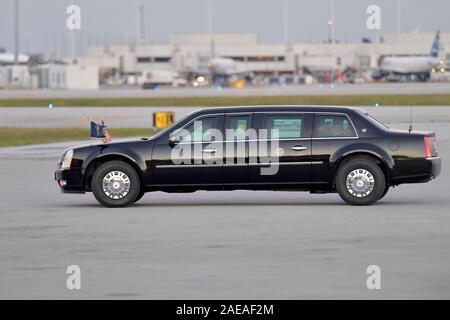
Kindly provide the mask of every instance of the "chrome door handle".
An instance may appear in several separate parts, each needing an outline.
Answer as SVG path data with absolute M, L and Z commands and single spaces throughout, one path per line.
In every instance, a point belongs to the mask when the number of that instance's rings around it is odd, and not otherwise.
M 308 149 L 307 147 L 301 146 L 295 146 L 290 148 L 292 149 L 290 150 L 299 151 L 303 151 Z
M 211 154 L 216 152 L 216 150 L 214 149 L 203 149 L 202 151 L 203 153 L 207 153 Z

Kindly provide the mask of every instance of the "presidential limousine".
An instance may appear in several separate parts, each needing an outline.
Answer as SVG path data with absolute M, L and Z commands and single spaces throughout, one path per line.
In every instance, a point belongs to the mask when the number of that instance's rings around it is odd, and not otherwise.
M 146 192 L 156 191 L 175 192 L 193 192 L 197 190 L 274 190 L 307 191 L 314 193 L 337 192 L 346 203 L 353 205 L 369 205 L 381 199 L 391 187 L 406 183 L 421 183 L 430 181 L 440 174 L 441 160 L 436 149 L 435 132 L 391 129 L 379 122 L 361 109 L 348 107 L 308 106 L 249 106 L 239 107 L 209 108 L 193 112 L 174 125 L 149 138 L 123 142 L 102 143 L 68 149 L 61 155 L 55 175 L 55 179 L 63 193 L 79 193 L 92 192 L 100 204 L 107 207 L 121 207 L 129 205 L 141 199 Z

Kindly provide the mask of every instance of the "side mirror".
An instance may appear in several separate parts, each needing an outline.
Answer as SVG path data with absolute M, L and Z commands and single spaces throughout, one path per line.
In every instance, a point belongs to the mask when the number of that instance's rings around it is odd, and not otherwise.
M 169 145 L 173 146 L 177 144 L 179 141 L 176 136 L 177 135 L 173 134 L 173 132 L 169 134 Z

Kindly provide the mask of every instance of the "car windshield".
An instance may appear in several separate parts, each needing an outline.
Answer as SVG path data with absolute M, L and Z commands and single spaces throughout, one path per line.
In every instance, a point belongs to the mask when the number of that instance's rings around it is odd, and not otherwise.
M 184 116 L 182 118 L 171 125 L 170 126 L 163 129 L 152 136 L 152 139 L 157 138 L 166 133 L 170 131 L 181 122 L 192 115 L 194 113 L 198 111 L 193 111 Z
M 365 115 L 371 122 L 377 126 L 382 128 L 385 129 L 389 129 L 389 127 L 379 121 L 372 116 L 367 113 L 365 113 Z

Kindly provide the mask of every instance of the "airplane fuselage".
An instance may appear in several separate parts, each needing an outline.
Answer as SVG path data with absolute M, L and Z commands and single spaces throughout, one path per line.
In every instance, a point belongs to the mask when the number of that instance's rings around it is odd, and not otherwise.
M 387 57 L 383 59 L 381 63 L 380 68 L 383 72 L 395 73 L 400 74 L 404 74 L 425 73 L 430 72 L 433 68 L 439 66 L 440 62 L 439 58 L 437 58 L 426 56 L 412 56 L 410 57 Z

